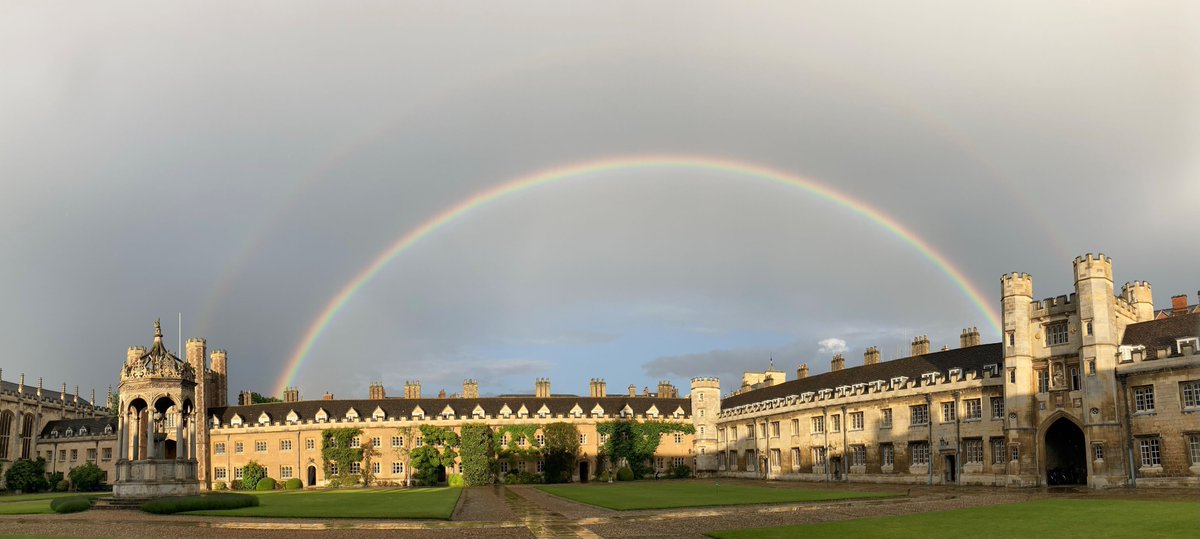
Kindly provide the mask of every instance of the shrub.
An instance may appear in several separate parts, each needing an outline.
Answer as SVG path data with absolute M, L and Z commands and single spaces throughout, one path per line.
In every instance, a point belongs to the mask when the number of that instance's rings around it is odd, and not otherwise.
M 495 457 L 495 437 L 493 431 L 488 425 L 479 423 L 469 423 L 461 426 L 460 431 L 460 447 L 461 469 L 464 483 L 471 486 L 486 485 L 490 484 L 494 481 L 497 464 Z
M 265 491 L 274 490 L 276 487 L 276 481 L 272 478 L 268 477 L 264 477 L 258 481 L 254 489 L 260 491 Z
M 94 463 L 89 462 L 70 470 L 69 475 L 71 485 L 77 491 L 90 491 L 98 489 L 102 485 L 105 472 L 98 466 Z
M 240 490 L 243 488 L 242 481 L 237 479 L 235 479 L 230 481 L 229 486 L 230 490 Z
M 223 491 L 228 488 L 227 484 L 223 481 L 218 481 L 213 484 L 213 491 Z
M 534 484 L 543 482 L 540 474 L 529 472 L 512 472 L 504 475 L 504 480 L 505 484 Z
M 616 478 L 619 481 L 630 481 L 634 480 L 634 474 L 631 468 L 627 466 L 621 468 L 617 471 Z
M 459 487 L 464 486 L 464 479 L 463 475 L 459 474 L 449 474 L 447 477 L 447 482 L 448 486 L 453 487 Z
M 84 511 L 90 509 L 91 505 L 91 498 L 87 496 L 70 496 L 58 498 L 51 500 L 50 505 L 51 509 L 57 513 L 72 513 Z
M 575 425 L 563 422 L 547 424 L 542 428 L 545 440 L 543 452 L 544 468 L 544 478 L 547 483 L 569 483 L 573 476 L 580 448 L 579 439 L 579 433 Z
M 596 480 L 600 482 L 608 482 L 609 478 L 609 471 L 600 471 L 596 476 Z
M 70 484 L 65 480 L 59 480 L 54 486 L 53 490 L 56 492 L 65 492 L 69 490 Z
M 252 495 L 235 493 L 220 493 L 178 497 L 167 497 L 151 500 L 142 505 L 141 509 L 146 512 L 157 514 L 171 514 L 188 511 L 233 509 L 247 507 L 257 506 L 259 502 L 257 497 Z
M 255 461 L 251 459 L 243 468 L 242 488 L 248 490 L 252 490 L 256 488 L 258 481 L 266 477 L 266 470 L 259 464 Z
M 670 477 L 677 479 L 681 479 L 691 477 L 692 473 L 691 468 L 686 465 L 677 465 L 679 466 L 674 466 L 669 469 L 669 473 Z
M 298 478 L 292 478 L 287 480 L 284 484 L 284 488 L 290 490 L 299 489 L 303 489 L 303 482 Z
M 17 490 L 23 492 L 30 493 L 48 489 L 50 485 L 46 479 L 45 468 L 45 460 L 40 457 L 35 460 L 25 459 L 20 459 L 14 462 L 5 473 L 5 482 L 9 490 Z
M 48 484 L 51 490 L 59 492 L 65 492 L 70 486 L 65 480 L 63 472 L 54 472 L 48 476 Z

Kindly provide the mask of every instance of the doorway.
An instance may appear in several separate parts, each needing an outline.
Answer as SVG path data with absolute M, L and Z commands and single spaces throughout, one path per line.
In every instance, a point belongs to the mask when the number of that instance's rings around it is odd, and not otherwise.
M 447 483 L 447 474 L 445 466 L 439 465 L 437 468 L 437 484 Z
M 1071 485 L 1087 484 L 1086 452 L 1084 435 L 1081 429 L 1073 422 L 1064 417 L 1058 419 L 1046 429 L 1044 437 L 1044 447 L 1046 482 L 1048 486 Z
M 944 483 L 949 484 L 956 483 L 957 479 L 956 455 L 946 455 L 944 458 Z
M 314 465 L 310 465 L 307 470 L 308 481 L 306 486 L 315 486 L 317 479 L 317 470 Z
M 579 464 L 579 483 L 585 483 L 589 482 L 589 463 L 586 461 L 581 461 Z
M 177 444 L 175 440 L 168 439 L 164 441 L 164 453 L 163 458 L 170 460 L 175 460 L 177 457 Z
M 830 465 L 832 466 L 832 472 L 833 480 L 837 480 L 840 481 L 842 477 L 842 461 L 841 457 L 832 457 L 830 461 Z

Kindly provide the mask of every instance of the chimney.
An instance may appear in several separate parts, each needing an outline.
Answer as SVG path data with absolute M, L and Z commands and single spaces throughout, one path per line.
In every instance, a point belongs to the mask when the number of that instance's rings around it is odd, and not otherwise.
M 960 335 L 960 348 L 964 348 L 980 345 L 980 335 L 977 327 L 972 327 L 970 328 L 965 328 Z
M 831 361 L 831 372 L 843 370 L 845 361 L 843 355 L 839 353 L 834 355 Z
M 375 382 L 369 385 L 369 400 L 381 400 L 385 398 L 385 390 L 383 384 L 380 382 Z
M 636 387 L 633 383 L 628 386 L 628 396 L 631 397 L 635 397 L 636 395 Z
M 878 348 L 874 346 L 871 346 L 866 349 L 864 353 L 864 365 L 874 365 L 880 363 L 880 352 Z
M 797 370 L 797 379 L 803 379 L 808 377 L 808 366 L 806 363 L 800 365 Z
M 594 378 L 590 380 L 589 389 L 589 396 L 593 398 L 602 398 L 606 396 L 606 384 L 604 379 L 600 378 Z
M 463 383 L 461 398 L 469 398 L 474 399 L 479 398 L 478 387 L 478 382 L 474 379 L 466 379 Z
M 323 397 L 323 400 L 330 401 L 334 400 L 334 396 L 331 392 L 326 391 Z
M 1182 294 L 1181 295 L 1171 296 L 1172 313 L 1171 311 L 1172 316 L 1187 314 L 1188 299 L 1186 294 Z
M 405 381 L 404 398 L 409 399 L 421 399 L 421 386 L 419 380 Z
M 535 398 L 546 398 L 550 397 L 550 380 L 547 378 L 537 378 L 535 382 Z
M 673 385 L 672 386 L 669 382 L 665 380 L 658 383 L 657 396 L 660 398 L 677 398 L 677 393 Z
M 248 391 L 241 391 L 239 394 L 239 405 L 249 405 L 253 404 L 252 393 Z
M 644 386 L 643 389 L 643 396 L 645 397 L 649 397 L 650 395 L 650 393 L 647 386 Z
M 930 353 L 929 352 L 929 340 L 927 336 L 923 335 L 917 337 L 912 343 L 912 347 L 911 356 L 916 356 Z
M 284 401 L 288 403 L 292 403 L 300 401 L 298 388 L 291 387 L 285 388 L 284 395 Z
M 445 391 L 444 388 L 439 390 L 438 398 L 440 399 L 444 399 L 448 396 L 447 395 Z

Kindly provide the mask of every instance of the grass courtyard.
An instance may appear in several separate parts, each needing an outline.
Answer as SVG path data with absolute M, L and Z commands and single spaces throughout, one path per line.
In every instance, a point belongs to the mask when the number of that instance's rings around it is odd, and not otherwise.
M 81 495 L 80 493 L 64 492 L 57 493 L 42 493 L 18 495 L 8 495 L 0 496 L 0 515 L 16 515 L 45 514 L 54 513 L 50 508 L 50 500 L 56 498 Z M 94 494 L 81 494 L 93 497 L 109 496 L 109 493 L 96 493 Z
M 404 489 L 392 488 L 388 489 L 359 489 L 311 491 L 246 492 L 259 498 L 259 506 L 235 509 L 191 512 L 185 514 L 196 515 L 298 518 L 384 518 L 407 519 L 439 519 L 448 520 L 452 514 L 463 489 L 456 488 Z
M 722 539 L 749 539 L 851 537 L 876 537 L 926 539 L 954 539 L 971 536 L 987 537 L 996 539 L 1042 537 L 1061 539 L 1124 538 L 1139 539 L 1166 538 L 1195 538 L 1200 531 L 1200 503 L 1122 500 L 1047 499 L 1012 504 L 890 517 L 867 518 L 815 524 L 732 530 L 709 533 L 711 537 Z
M 827 501 L 893 497 L 901 494 L 793 488 L 775 488 L 739 485 L 718 485 L 712 481 L 637 481 L 639 482 L 609 484 L 595 483 L 585 485 L 575 484 L 550 485 L 537 487 L 544 492 L 583 503 L 618 510 L 658 509 L 713 506 L 784 503 Z

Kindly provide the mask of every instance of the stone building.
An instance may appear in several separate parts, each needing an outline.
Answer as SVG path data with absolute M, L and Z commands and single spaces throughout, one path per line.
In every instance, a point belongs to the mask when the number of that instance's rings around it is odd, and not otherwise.
M 91 400 L 81 398 L 77 385 L 74 393 L 67 393 L 66 383 L 57 391 L 45 389 L 39 377 L 37 386 L 25 385 L 25 375 L 21 374 L 17 383 L 4 381 L 0 370 L 0 485 L 3 481 L 3 474 L 14 461 L 23 458 L 35 459 L 40 456 L 47 460 L 47 471 L 68 471 L 72 468 L 90 460 L 111 473 L 113 466 L 113 460 L 104 461 L 105 444 L 104 426 L 97 427 L 90 420 L 109 416 L 109 409 L 94 404 L 95 394 L 93 389 Z M 77 446 L 61 445 L 62 440 L 52 434 L 59 425 L 73 425 L 72 421 L 87 426 L 87 433 Z M 72 429 L 72 437 L 80 431 L 77 427 Z M 65 454 L 55 450 L 60 445 Z M 79 453 L 72 453 L 71 449 L 78 449 Z M 65 435 L 65 427 L 59 431 Z M 96 449 L 95 454 L 88 449 Z
M 716 460 L 705 470 L 729 476 L 786 479 L 1027 486 L 1083 483 L 1098 488 L 1117 486 L 1200 486 L 1200 308 L 1188 305 L 1186 296 L 1173 296 L 1171 310 L 1155 312 L 1149 283 L 1134 281 L 1115 293 L 1110 258 L 1090 255 L 1074 260 L 1075 292 L 1035 302 L 1031 276 L 1015 273 L 1001 277 L 1003 332 L 1001 343 L 980 344 L 977 330 L 963 330 L 958 348 L 930 353 L 927 337 L 914 339 L 910 356 L 881 363 L 878 349 L 868 348 L 861 366 L 846 368 L 843 356 L 834 356 L 829 373 L 809 377 L 807 365 L 801 365 L 794 381 L 784 381 L 777 372 L 748 373 L 740 390 L 722 400 L 716 427 Z

